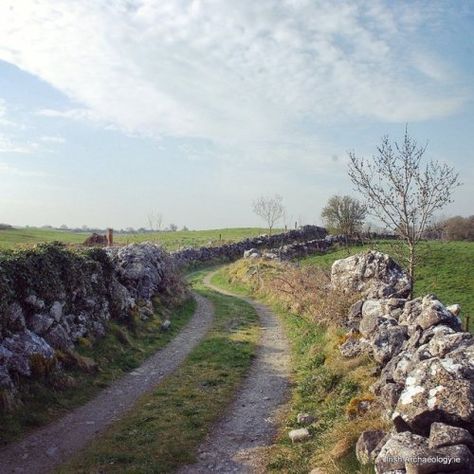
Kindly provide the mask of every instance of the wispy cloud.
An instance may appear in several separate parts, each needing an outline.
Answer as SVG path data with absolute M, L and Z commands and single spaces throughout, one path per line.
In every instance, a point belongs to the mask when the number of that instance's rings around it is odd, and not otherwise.
M 58 144 L 64 144 L 66 141 L 64 137 L 58 136 L 41 136 L 40 139 L 40 141 L 47 143 Z
M 24 127 L 11 118 L 8 109 L 6 101 L 0 97 L 0 153 L 21 153 L 19 154 L 31 153 L 38 149 L 39 144 L 35 141 L 27 140 L 21 140 L 18 136 L 18 131 L 23 129 Z
M 8 163 L 0 162 L 0 174 L 6 174 L 19 176 L 24 177 L 44 177 L 51 175 L 48 173 L 36 170 L 27 170 L 21 169 L 17 167 L 12 166 Z
M 113 2 L 50 0 L 16 0 L 4 2 L 0 8 L 0 57 L 45 80 L 71 98 L 80 108 L 63 111 L 47 109 L 39 112 L 42 116 L 101 121 L 129 132 L 157 137 L 164 136 L 193 137 L 238 146 L 260 142 L 280 144 L 281 137 L 299 139 L 293 132 L 302 119 L 315 124 L 362 118 L 406 122 L 446 116 L 457 111 L 465 100 L 464 94 L 436 87 L 449 83 L 449 75 L 433 60 L 417 51 L 413 41 L 424 18 L 422 8 L 416 4 L 394 11 L 385 3 L 375 1 L 341 2 L 298 0 L 241 0 L 234 2 L 187 0 L 122 0 Z M 408 45 L 415 49 L 416 64 L 402 52 Z M 411 77 L 415 71 L 423 75 L 423 83 Z

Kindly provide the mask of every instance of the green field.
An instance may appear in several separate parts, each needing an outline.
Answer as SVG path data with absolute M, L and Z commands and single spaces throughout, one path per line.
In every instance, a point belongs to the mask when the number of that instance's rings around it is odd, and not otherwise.
M 180 231 L 172 232 L 166 231 L 153 233 L 116 235 L 115 242 L 125 244 L 136 242 L 151 241 L 159 243 L 165 248 L 170 251 L 185 247 L 195 247 L 216 245 L 243 240 L 249 237 L 255 237 L 263 234 L 268 233 L 268 229 L 262 228 L 233 228 L 190 231 Z M 274 234 L 280 232 L 280 230 L 274 230 Z
M 82 243 L 87 238 L 88 234 L 70 232 L 66 231 L 55 230 L 35 228 L 31 228 L 5 229 L 0 230 L 0 249 L 8 249 L 17 247 L 35 245 L 33 244 L 48 242 L 59 241 L 67 243 Z
M 215 245 L 242 240 L 249 237 L 254 237 L 266 233 L 268 229 L 260 228 L 227 228 L 221 229 L 190 231 L 178 231 L 174 232 L 168 231 L 148 233 L 124 234 L 115 233 L 114 241 L 119 244 L 127 244 L 137 242 L 152 241 L 160 244 L 169 251 L 176 250 L 183 247 L 194 247 Z M 39 243 L 57 241 L 72 244 L 80 244 L 91 234 L 66 231 L 35 228 L 22 228 L 20 229 L 12 229 L 0 230 L 0 249 L 9 249 L 21 246 L 27 246 Z
M 433 241 L 420 243 L 420 250 L 422 259 L 418 266 L 415 284 L 415 296 L 421 296 L 433 292 L 446 305 L 457 303 L 461 304 L 463 317 L 470 316 L 470 329 L 474 331 L 474 242 L 446 242 Z M 371 248 L 371 246 L 352 246 L 327 253 L 323 255 L 315 255 L 301 259 L 302 265 L 317 265 L 328 269 L 335 260 L 347 257 Z M 393 254 L 392 243 L 382 242 L 375 245 L 377 249 L 389 254 Z

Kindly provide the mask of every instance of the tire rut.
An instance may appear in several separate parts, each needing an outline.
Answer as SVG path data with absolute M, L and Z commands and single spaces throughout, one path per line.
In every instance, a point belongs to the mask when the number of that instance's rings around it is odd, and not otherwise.
M 201 296 L 194 294 L 197 304 L 196 310 L 191 319 L 172 341 L 149 358 L 138 368 L 115 382 L 86 404 L 75 409 L 62 418 L 36 431 L 20 441 L 0 450 L 0 473 L 32 473 L 39 474 L 46 473 L 68 460 L 88 443 L 103 432 L 110 424 L 120 419 L 133 405 L 140 396 L 155 387 L 168 375 L 175 371 L 185 358 L 210 329 L 214 314 L 212 303 Z

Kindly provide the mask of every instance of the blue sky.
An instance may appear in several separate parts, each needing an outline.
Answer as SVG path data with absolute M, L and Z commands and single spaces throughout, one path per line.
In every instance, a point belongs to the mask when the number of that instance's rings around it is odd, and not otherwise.
M 371 156 L 384 134 L 399 138 L 408 122 L 409 132 L 422 143 L 429 142 L 427 158 L 448 162 L 460 172 L 464 186 L 458 189 L 446 214 L 472 215 L 474 144 L 474 7 L 471 1 L 439 2 L 272 0 L 207 1 L 161 0 L 14 0 L 0 3 L 0 221 L 18 225 L 146 226 L 149 212 L 162 212 L 166 224 L 201 228 L 258 225 L 258 218 L 251 213 L 251 201 L 260 195 L 282 194 L 286 205 L 288 222 L 319 223 L 321 209 L 332 194 L 354 194 L 346 173 L 348 151 Z

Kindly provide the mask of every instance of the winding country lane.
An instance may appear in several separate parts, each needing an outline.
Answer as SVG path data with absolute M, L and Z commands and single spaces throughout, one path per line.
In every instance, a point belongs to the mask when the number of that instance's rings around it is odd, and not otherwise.
M 180 474 L 209 473 L 263 473 L 265 469 L 260 449 L 270 444 L 277 428 L 278 413 L 288 398 L 289 392 L 290 359 L 288 342 L 284 334 L 284 330 L 278 318 L 265 306 L 247 298 L 242 298 L 255 308 L 260 318 L 262 333 L 259 348 L 249 373 L 224 417 L 214 427 L 207 439 L 199 448 L 199 462 L 193 465 L 185 466 L 178 471 Z M 217 292 L 240 298 L 209 283 L 213 274 L 209 274 L 205 279 L 206 285 Z
M 67 460 L 131 408 L 138 398 L 161 382 L 165 377 L 175 371 L 191 351 L 200 341 L 210 328 L 214 314 L 213 306 L 207 299 L 195 294 L 197 305 L 196 311 L 189 322 L 171 342 L 148 359 L 138 368 L 117 381 L 85 405 L 74 410 L 61 419 L 38 430 L 21 441 L 0 450 L 0 474 L 19 473 L 32 473 L 39 474 L 46 473 Z

